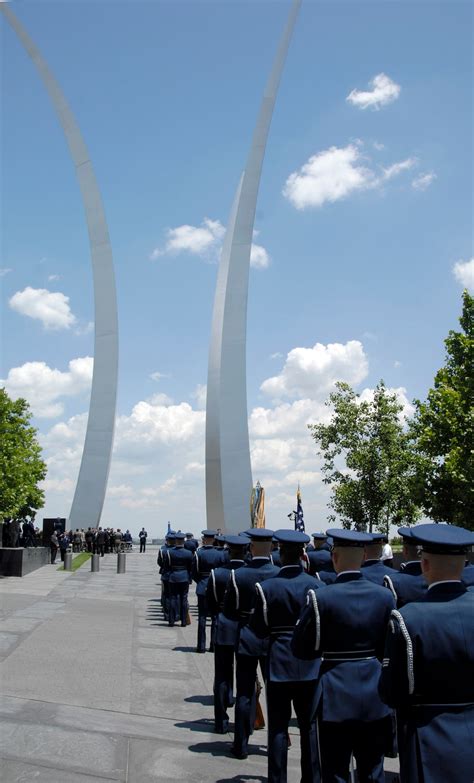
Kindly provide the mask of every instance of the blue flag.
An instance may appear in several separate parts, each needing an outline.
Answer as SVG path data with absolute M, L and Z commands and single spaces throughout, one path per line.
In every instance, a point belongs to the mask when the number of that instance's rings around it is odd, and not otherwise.
M 303 510 L 302 506 L 301 499 L 300 487 L 298 485 L 297 496 L 297 509 L 295 513 L 295 530 L 301 532 L 305 532 L 305 526 L 303 514 Z

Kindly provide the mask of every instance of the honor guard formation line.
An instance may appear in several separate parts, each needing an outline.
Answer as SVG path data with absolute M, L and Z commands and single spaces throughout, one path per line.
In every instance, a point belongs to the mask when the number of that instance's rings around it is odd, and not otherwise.
M 229 709 L 234 708 L 233 742 L 228 752 L 244 762 L 255 730 L 268 724 L 268 782 L 286 782 L 290 718 L 295 714 L 300 735 L 302 783 L 378 783 L 384 780 L 384 757 L 400 757 L 400 783 L 474 783 L 474 565 L 466 564 L 466 556 L 474 544 L 474 532 L 441 523 L 399 528 L 405 561 L 398 572 L 383 559 L 385 536 L 335 528 L 313 535 L 313 545 L 305 532 L 254 528 L 236 535 L 222 536 L 211 530 L 202 530 L 202 545 L 189 533 L 169 531 L 157 557 L 162 586 L 161 605 L 169 626 L 189 624 L 188 593 L 190 582 L 195 581 L 198 606 L 196 653 L 206 653 L 207 619 L 211 620 L 207 649 L 214 654 L 214 732 L 221 735 L 230 731 Z M 266 690 L 267 714 L 265 718 L 258 698 L 263 686 Z

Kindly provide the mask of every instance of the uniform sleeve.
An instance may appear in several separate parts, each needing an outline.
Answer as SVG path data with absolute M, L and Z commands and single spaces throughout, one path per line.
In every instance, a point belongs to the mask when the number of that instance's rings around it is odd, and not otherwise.
M 250 627 L 258 638 L 265 638 L 270 635 L 270 630 L 268 620 L 267 600 L 262 586 L 259 582 L 255 584 L 256 594 L 254 609 L 250 622 Z
M 197 583 L 199 580 L 199 558 L 197 552 L 195 552 L 193 556 L 191 573 L 192 575 L 192 579 Z
M 237 620 L 240 618 L 239 607 L 239 593 L 234 570 L 232 570 L 230 576 L 224 598 L 224 615 L 231 620 Z
M 207 583 L 206 590 L 206 599 L 207 605 L 209 609 L 210 614 L 214 615 L 218 613 L 219 609 L 219 605 L 217 591 L 215 572 L 215 569 L 212 569 L 210 576 Z
M 410 697 L 414 691 L 414 666 L 413 645 L 402 615 L 395 609 L 391 614 L 386 637 L 381 676 L 379 684 L 379 692 L 382 699 L 387 705 L 394 708 L 401 707 L 409 703 Z
M 308 593 L 307 598 L 307 603 L 301 613 L 293 634 L 291 645 L 292 652 L 298 658 L 305 660 L 313 660 L 321 656 L 320 633 L 320 620 L 319 609 L 316 597 L 316 591 L 311 589 Z

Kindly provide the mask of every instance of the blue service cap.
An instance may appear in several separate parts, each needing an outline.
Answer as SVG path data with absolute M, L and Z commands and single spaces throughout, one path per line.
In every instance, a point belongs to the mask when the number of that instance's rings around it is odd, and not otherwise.
M 206 529 L 208 530 L 202 530 L 201 533 L 203 536 L 210 537 L 214 537 L 217 535 L 217 531 L 216 530 L 212 530 Z
M 340 529 L 330 529 L 325 532 L 333 539 L 334 546 L 357 547 L 362 547 L 373 542 L 372 537 L 370 534 L 352 530 Z
M 274 538 L 282 544 L 293 544 L 304 545 L 310 541 L 310 537 L 305 533 L 301 531 L 297 531 L 288 529 L 282 529 L 275 531 Z
M 250 537 L 251 541 L 260 542 L 271 542 L 274 535 L 274 531 L 263 528 L 253 528 L 246 531 L 247 535 Z
M 247 543 L 249 542 L 250 538 L 250 536 L 248 532 L 246 531 L 242 531 L 238 533 L 238 537 L 239 536 L 245 539 L 246 539 Z
M 193 537 L 193 533 L 189 532 L 187 532 L 185 533 L 186 537 Z
M 170 530 L 168 531 L 167 532 L 165 538 L 173 538 L 176 536 L 176 532 L 174 530 Z
M 412 538 L 412 530 L 410 527 L 404 526 L 400 526 L 402 527 L 399 527 L 397 532 L 402 538 L 407 540 L 408 543 L 415 543 L 411 540 Z
M 369 534 L 372 539 L 372 543 L 374 544 L 381 543 L 388 540 L 387 534 L 383 533 L 371 533 Z
M 215 540 L 218 542 L 224 542 L 225 540 L 225 536 L 221 534 L 216 534 L 215 536 Z
M 185 534 L 181 532 L 177 532 L 179 533 L 175 533 L 174 536 L 175 540 L 179 541 L 180 540 L 184 540 L 185 538 Z
M 248 538 L 242 534 L 236 535 L 227 535 L 223 537 L 225 541 L 229 546 L 234 547 L 246 547 L 248 544 Z
M 449 524 L 428 523 L 419 525 L 411 529 L 411 541 L 421 545 L 423 550 L 429 553 L 438 554 L 465 554 L 474 544 L 474 532 L 468 530 L 464 528 Z
M 322 540 L 326 540 L 328 536 L 325 533 L 321 532 L 314 532 L 316 533 L 312 533 L 311 535 L 313 539 Z

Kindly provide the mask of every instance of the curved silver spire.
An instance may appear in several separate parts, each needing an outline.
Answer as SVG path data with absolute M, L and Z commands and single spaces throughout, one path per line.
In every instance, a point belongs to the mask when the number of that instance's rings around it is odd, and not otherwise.
M 245 169 L 239 183 L 225 237 L 216 286 L 209 356 L 206 413 L 206 485 L 207 525 L 211 530 L 219 527 L 229 532 L 236 532 L 250 525 L 250 498 L 252 486 L 248 426 L 246 376 L 246 336 L 249 266 L 257 198 L 266 144 L 281 75 L 301 0 L 293 0 L 288 19 L 263 97 Z
M 1 2 L 0 8 L 31 58 L 45 85 L 65 135 L 78 179 L 87 221 L 93 273 L 95 308 L 95 330 L 94 367 L 87 430 L 78 479 L 69 518 L 70 528 L 98 525 L 101 516 L 108 479 L 114 436 L 118 367 L 118 335 L 116 293 L 112 253 L 103 205 L 90 158 L 77 123 L 55 78 L 33 41 L 6 3 Z

